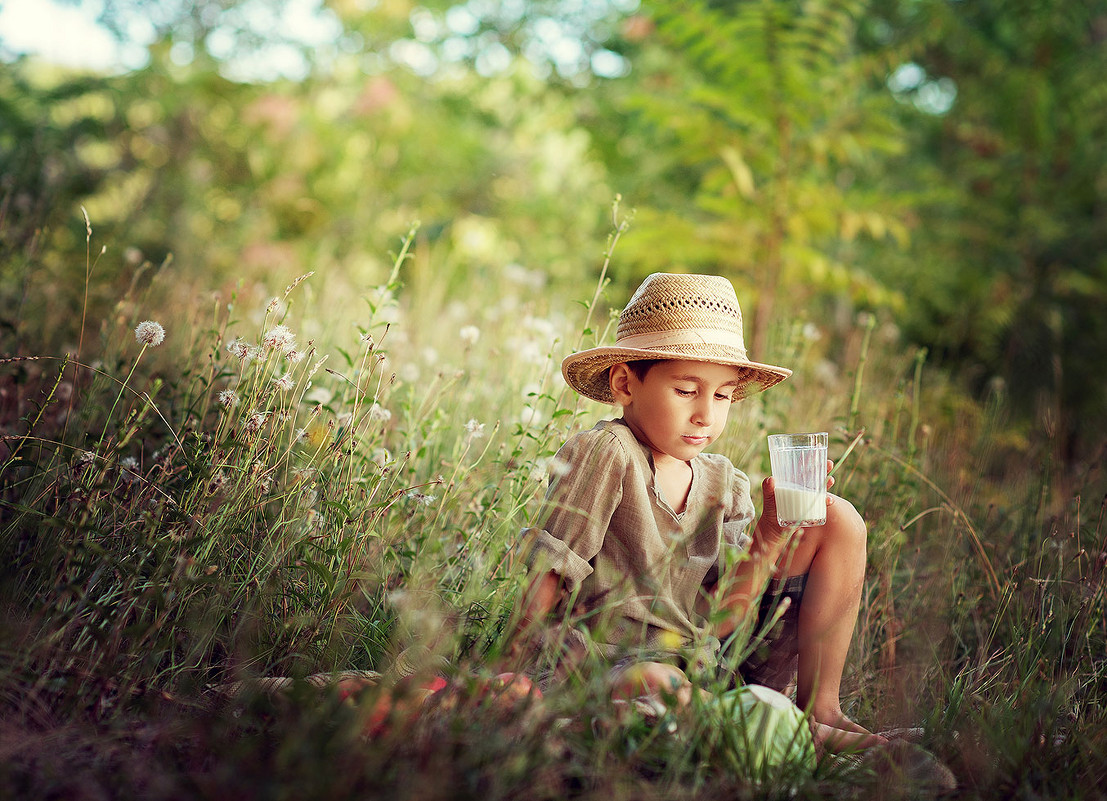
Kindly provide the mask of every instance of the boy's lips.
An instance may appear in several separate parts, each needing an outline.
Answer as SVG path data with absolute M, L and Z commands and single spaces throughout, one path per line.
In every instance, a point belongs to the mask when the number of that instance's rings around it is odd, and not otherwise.
M 707 435 L 702 436 L 690 435 L 683 435 L 684 441 L 692 445 L 699 445 L 706 444 L 710 439 Z

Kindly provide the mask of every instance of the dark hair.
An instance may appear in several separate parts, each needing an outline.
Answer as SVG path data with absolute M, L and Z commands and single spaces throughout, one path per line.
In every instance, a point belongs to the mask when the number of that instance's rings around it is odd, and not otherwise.
M 628 367 L 638 380 L 639 382 L 644 381 L 647 374 L 651 368 L 663 360 L 659 359 L 645 359 L 626 362 Z

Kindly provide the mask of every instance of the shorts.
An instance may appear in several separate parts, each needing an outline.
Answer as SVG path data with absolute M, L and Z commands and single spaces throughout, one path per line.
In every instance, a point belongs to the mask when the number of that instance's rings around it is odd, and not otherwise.
M 772 580 L 763 594 L 759 608 L 757 624 L 751 633 L 747 649 L 748 655 L 738 667 L 738 672 L 745 684 L 759 684 L 784 693 L 795 682 L 798 663 L 798 628 L 800 608 L 807 581 L 807 574 Z M 789 603 L 782 613 L 778 610 L 786 598 Z

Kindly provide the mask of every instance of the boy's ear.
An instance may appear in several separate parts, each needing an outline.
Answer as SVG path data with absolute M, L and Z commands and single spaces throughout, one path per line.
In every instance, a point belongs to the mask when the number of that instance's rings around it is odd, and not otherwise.
M 631 397 L 631 384 L 632 372 L 626 363 L 618 363 L 611 367 L 609 373 L 609 383 L 612 394 L 616 403 L 624 406 L 630 403 Z

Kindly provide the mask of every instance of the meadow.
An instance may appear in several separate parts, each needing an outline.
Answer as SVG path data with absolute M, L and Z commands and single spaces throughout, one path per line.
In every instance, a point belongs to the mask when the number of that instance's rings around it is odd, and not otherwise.
M 463 292 L 445 292 L 412 274 L 435 274 L 434 254 L 420 256 L 417 226 L 397 242 L 380 285 L 356 288 L 311 271 L 276 287 L 258 281 L 218 290 L 155 282 L 122 295 L 110 314 L 86 327 L 101 334 L 64 354 L 15 353 L 3 359 L 0 627 L 0 783 L 12 798 L 608 798 L 911 797 L 922 790 L 852 761 L 823 760 L 814 774 L 749 777 L 726 738 L 694 709 L 657 720 L 613 707 L 599 679 L 588 675 L 513 703 L 487 686 L 505 663 L 513 606 L 525 576 L 520 531 L 535 520 L 557 448 L 569 433 L 610 413 L 567 390 L 557 367 L 567 352 L 609 339 L 622 298 L 607 283 L 627 227 L 616 211 L 613 234 L 596 245 L 595 286 L 549 287 L 542 272 L 512 264 Z M 982 404 L 901 344 L 894 321 L 869 314 L 832 321 L 798 310 L 772 327 L 769 360 L 796 368 L 788 383 L 738 405 L 720 449 L 758 483 L 768 468 L 765 434 L 787 429 L 830 430 L 838 490 L 863 510 L 870 534 L 867 580 L 843 697 L 845 711 L 871 727 L 922 726 L 925 746 L 954 770 L 958 798 L 1102 798 L 1107 769 L 1107 625 L 1104 612 L 1105 527 L 1103 458 L 1079 468 L 1057 462 L 1050 439 L 1009 419 L 1001 386 Z M 420 709 L 401 675 L 443 675 L 451 689 Z M 353 694 L 308 679 L 341 670 L 374 677 Z M 261 677 L 290 678 L 283 692 L 262 692 Z M 398 701 L 382 720 L 380 701 L 387 690 Z M 101 249 L 86 218 L 89 254 Z

